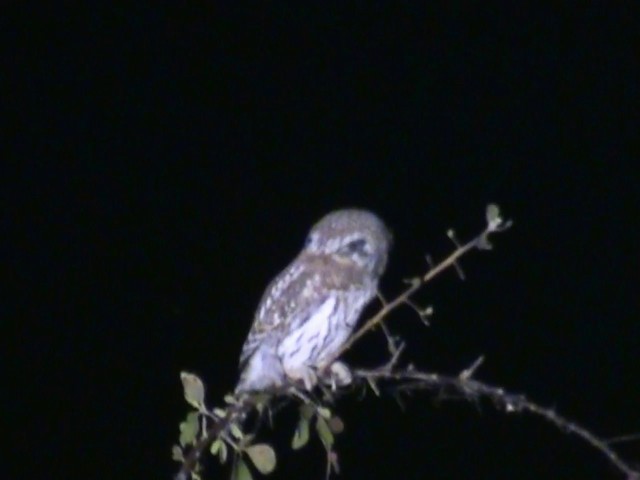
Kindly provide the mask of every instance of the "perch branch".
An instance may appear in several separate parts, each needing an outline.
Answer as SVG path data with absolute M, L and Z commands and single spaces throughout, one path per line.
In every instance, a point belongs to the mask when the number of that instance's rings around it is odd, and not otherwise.
M 471 400 L 486 398 L 492 401 L 495 407 L 508 413 L 515 413 L 526 412 L 542 418 L 549 422 L 562 431 L 573 434 L 603 454 L 612 465 L 626 476 L 627 480 L 640 480 L 640 471 L 636 470 L 627 462 L 622 459 L 610 446 L 611 442 L 599 437 L 581 425 L 562 416 L 550 408 L 544 407 L 530 400 L 524 395 L 507 392 L 503 388 L 487 384 L 476 380 L 472 377 L 482 361 L 482 356 L 470 367 L 464 370 L 458 376 L 451 376 L 417 371 L 412 368 L 396 369 L 397 355 L 388 363 L 374 370 L 354 370 L 354 379 L 366 380 L 370 385 L 382 382 L 392 383 L 392 390 L 396 393 L 420 390 L 442 391 L 446 390 L 456 392 L 465 398 Z

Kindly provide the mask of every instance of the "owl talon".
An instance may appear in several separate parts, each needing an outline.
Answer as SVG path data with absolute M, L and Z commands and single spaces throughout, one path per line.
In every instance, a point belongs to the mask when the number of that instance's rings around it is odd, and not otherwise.
M 302 379 L 306 390 L 309 391 L 313 390 L 318 381 L 316 373 L 310 368 L 308 368 L 304 373 Z
M 313 368 L 306 366 L 300 366 L 294 369 L 290 369 L 286 370 L 286 374 L 292 381 L 297 382 L 301 381 L 303 384 L 306 391 L 312 391 L 318 382 L 318 378 Z
M 339 387 L 342 387 L 351 384 L 353 380 L 353 376 L 349 368 L 344 362 L 337 361 L 332 363 L 328 369 L 328 376 L 323 379 L 325 382 L 331 386 L 331 390 L 334 391 Z

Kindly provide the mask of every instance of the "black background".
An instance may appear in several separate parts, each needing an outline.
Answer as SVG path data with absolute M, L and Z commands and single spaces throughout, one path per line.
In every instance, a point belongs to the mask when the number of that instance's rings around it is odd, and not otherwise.
M 487 355 L 479 377 L 551 406 L 606 438 L 640 430 L 638 284 L 638 156 L 630 151 L 638 132 L 637 15 L 630 7 L 586 4 L 572 8 L 491 7 L 475 2 L 426 7 L 357 2 L 349 6 L 252 5 L 241 8 L 198 2 L 169 6 L 30 7 L 14 2 L 2 12 L 2 149 L 3 244 L 8 270 L 2 325 L 8 374 L 3 383 L 10 444 L 7 478 L 168 478 L 176 471 L 169 452 L 186 409 L 178 376 L 184 368 L 204 377 L 211 402 L 218 402 L 237 380 L 237 356 L 265 284 L 296 254 L 310 225 L 326 212 L 343 206 L 362 206 L 379 213 L 394 231 L 395 245 L 382 289 L 390 296 L 401 289 L 402 279 L 425 270 L 424 254 L 442 258 L 453 248 L 444 232 L 453 226 L 462 240 L 483 229 L 485 204 L 497 201 L 515 226 L 495 239 L 495 251 L 471 254 L 463 262 L 467 281 L 448 271 L 417 297 L 437 310 L 428 330 L 407 310 L 397 314 L 392 325 L 410 341 L 406 356 L 421 368 L 455 374 L 481 354 Z M 490 405 L 435 401 L 424 394 L 410 400 L 404 413 L 390 400 L 343 401 L 338 407 L 348 427 L 338 443 L 344 478 L 553 478 L 621 478 L 600 454 L 538 419 L 496 413 Z M 318 441 L 295 455 L 288 447 L 294 416 L 284 413 L 274 436 L 280 464 L 273 478 L 323 479 L 323 453 Z M 384 342 L 372 338 L 349 356 L 354 364 L 373 365 L 384 360 Z M 640 441 L 618 447 L 630 461 L 640 463 Z M 226 478 L 228 472 L 211 464 L 208 478 Z

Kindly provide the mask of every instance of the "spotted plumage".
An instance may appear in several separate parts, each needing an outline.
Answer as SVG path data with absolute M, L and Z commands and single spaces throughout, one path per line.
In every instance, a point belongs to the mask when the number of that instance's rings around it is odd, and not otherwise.
M 240 359 L 242 372 L 236 391 L 258 391 L 280 386 L 293 382 L 310 390 L 318 382 L 317 374 L 326 371 L 335 373 L 343 383 L 349 381 L 348 369 L 333 358 L 352 332 L 363 309 L 376 294 L 379 279 L 385 268 L 391 241 L 391 235 L 380 219 L 370 212 L 356 209 L 334 211 L 322 218 L 310 231 L 303 249 L 290 265 L 269 284 L 257 309 L 252 327 L 243 347 Z

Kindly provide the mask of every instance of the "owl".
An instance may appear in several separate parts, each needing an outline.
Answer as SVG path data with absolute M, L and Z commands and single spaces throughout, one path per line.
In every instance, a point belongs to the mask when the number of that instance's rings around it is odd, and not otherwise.
M 251 329 L 244 344 L 240 358 L 241 373 L 236 392 L 260 391 L 292 384 L 310 391 L 321 380 L 330 383 L 347 384 L 352 379 L 348 368 L 334 358 L 354 329 L 363 309 L 376 295 L 379 280 L 385 268 L 391 243 L 391 234 L 380 219 L 371 212 L 357 209 L 344 209 L 327 214 L 312 227 L 301 252 L 268 286 L 258 306 Z

